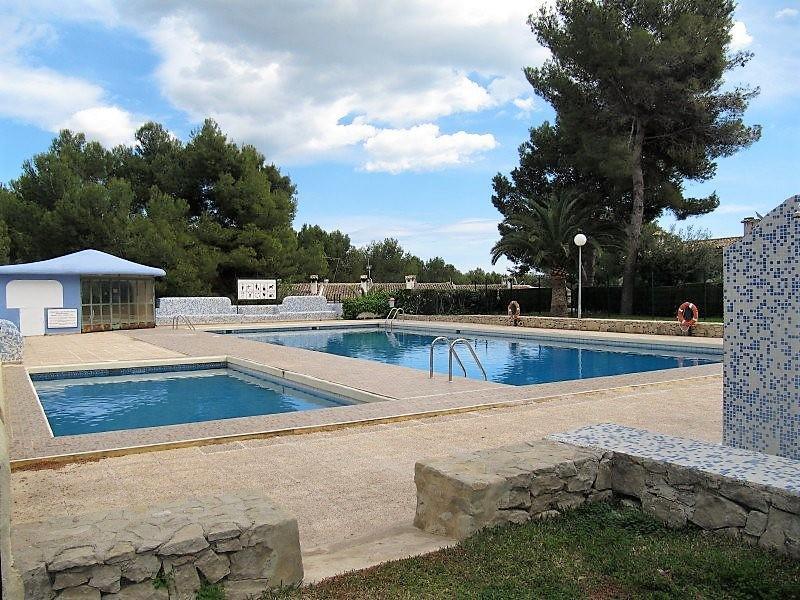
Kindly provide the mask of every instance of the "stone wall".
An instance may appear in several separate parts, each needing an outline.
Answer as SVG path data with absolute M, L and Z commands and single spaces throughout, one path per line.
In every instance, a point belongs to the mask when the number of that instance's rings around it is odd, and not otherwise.
M 730 446 L 755 450 L 800 460 L 800 292 L 800 196 L 793 196 L 769 213 L 740 240 L 724 249 L 725 342 L 723 404 L 723 442 Z
M 681 330 L 677 321 L 623 320 L 603 319 L 585 319 L 527 316 L 523 316 L 521 322 L 522 327 L 554 329 L 659 335 L 687 335 Z M 446 322 L 470 323 L 508 326 L 508 317 L 501 315 L 416 315 L 406 314 L 403 318 L 408 320 Z M 723 327 L 721 323 L 699 322 L 692 330 L 691 335 L 698 337 L 723 337 Z
M 300 583 L 303 577 L 297 522 L 256 492 L 233 492 L 227 495 L 203 498 L 172 505 L 137 510 L 125 509 L 68 517 L 55 517 L 43 522 L 15 525 L 12 544 L 18 570 L 24 583 L 25 600 L 76 599 L 132 600 L 159 599 L 193 599 L 202 583 L 217 584 L 224 588 L 227 600 L 240 600 L 260 596 L 265 589 Z
M 176 315 L 185 315 L 195 324 L 219 324 L 228 323 L 235 324 L 286 321 L 328 320 L 342 317 L 342 303 L 329 303 L 323 296 L 286 296 L 280 305 L 232 305 L 228 297 L 167 297 L 159 299 L 159 305 L 156 310 L 156 324 L 169 326 Z
M 581 447 L 553 440 L 542 440 L 537 442 L 504 447 L 462 455 L 419 462 L 416 466 L 417 504 L 415 525 L 428 532 L 463 538 L 484 527 L 556 516 L 562 511 L 593 501 L 616 498 L 639 507 L 671 527 L 682 527 L 691 523 L 704 529 L 740 538 L 768 549 L 800 558 L 800 491 L 790 484 L 789 489 L 741 479 L 661 459 L 655 459 L 614 450 Z

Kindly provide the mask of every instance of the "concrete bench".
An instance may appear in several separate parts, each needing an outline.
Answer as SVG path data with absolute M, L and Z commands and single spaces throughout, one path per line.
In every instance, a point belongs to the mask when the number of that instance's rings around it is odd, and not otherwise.
M 793 460 L 609 424 L 586 427 L 535 442 L 420 462 L 416 464 L 417 506 L 415 525 L 429 532 L 463 538 L 486 526 L 557 515 L 560 511 L 593 500 L 616 497 L 636 505 L 673 528 L 692 524 L 708 530 L 724 533 L 800 559 L 800 461 Z
M 293 297 L 289 296 L 279 305 L 244 305 L 234 306 L 227 297 L 193 297 L 181 298 L 165 297 L 160 299 L 155 317 L 157 325 L 170 325 L 175 316 L 184 314 L 193 324 L 248 323 L 257 323 L 278 321 L 317 320 L 329 320 L 339 318 L 342 312 L 341 304 L 329 303 L 324 297 L 314 296 Z
M 194 598 L 202 582 L 222 585 L 229 600 L 259 597 L 265 589 L 299 583 L 303 577 L 297 522 L 256 492 L 235 492 L 227 495 L 210 497 L 141 510 L 123 509 L 69 517 L 55 517 L 46 521 L 13 526 L 12 553 L 16 568 L 23 582 L 26 600 L 77 599 L 117 600 Z M 165 586 L 153 585 L 160 580 Z

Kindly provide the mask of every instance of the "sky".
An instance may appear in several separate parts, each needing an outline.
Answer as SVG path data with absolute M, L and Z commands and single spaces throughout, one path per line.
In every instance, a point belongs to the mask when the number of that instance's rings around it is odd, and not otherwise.
M 136 127 L 149 120 L 159 121 L 184 141 L 207 116 L 215 119 L 234 142 L 253 144 L 297 184 L 299 209 L 295 225 L 310 223 L 347 232 L 356 246 L 389 236 L 398 238 L 406 249 L 422 257 L 441 256 L 463 270 L 492 267 L 489 256 L 500 215 L 491 204 L 491 179 L 497 172 L 508 173 L 518 162 L 517 148 L 527 137 L 528 129 L 554 117 L 552 109 L 532 92 L 521 68 L 541 64 L 548 56 L 525 23 L 543 0 L 382 0 L 280 0 L 260 1 L 104 0 L 0 0 L 0 182 L 17 178 L 24 160 L 46 149 L 60 128 L 77 130 L 107 145 L 131 143 Z M 761 141 L 750 148 L 720 161 L 715 178 L 703 183 L 686 183 L 687 194 L 701 196 L 717 191 L 722 203 L 714 213 L 682 222 L 718 237 L 740 234 L 742 217 L 767 212 L 800 188 L 800 0 L 742 0 L 737 7 L 731 46 L 755 53 L 753 61 L 729 75 L 728 85 L 748 84 L 762 89 L 745 118 L 764 127 Z M 665 227 L 676 222 L 668 215 L 660 220 Z

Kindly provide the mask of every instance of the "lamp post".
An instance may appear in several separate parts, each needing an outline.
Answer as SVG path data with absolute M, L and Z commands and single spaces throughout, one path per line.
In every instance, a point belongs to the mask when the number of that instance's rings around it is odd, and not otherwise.
M 582 260 L 581 253 L 582 255 L 582 247 L 587 243 L 587 237 L 581 233 L 575 235 L 573 240 L 579 251 L 578 256 L 578 295 L 577 318 L 581 320 L 582 314 L 582 284 L 581 280 Z

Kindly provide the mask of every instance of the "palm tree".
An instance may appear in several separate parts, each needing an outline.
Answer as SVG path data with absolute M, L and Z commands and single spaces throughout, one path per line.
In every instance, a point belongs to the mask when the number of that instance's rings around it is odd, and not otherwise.
M 576 251 L 573 241 L 574 236 L 581 232 L 586 234 L 592 244 L 598 247 L 601 240 L 607 236 L 606 227 L 602 226 L 580 203 L 580 197 L 563 192 L 554 194 L 544 201 L 528 200 L 523 210 L 509 216 L 500 225 L 501 238 L 491 250 L 492 263 L 496 264 L 501 256 L 506 256 L 526 270 L 534 268 L 544 272 L 549 276 L 551 287 L 551 304 L 550 315 L 564 317 L 567 313 L 566 281 L 569 273 L 575 269 Z

